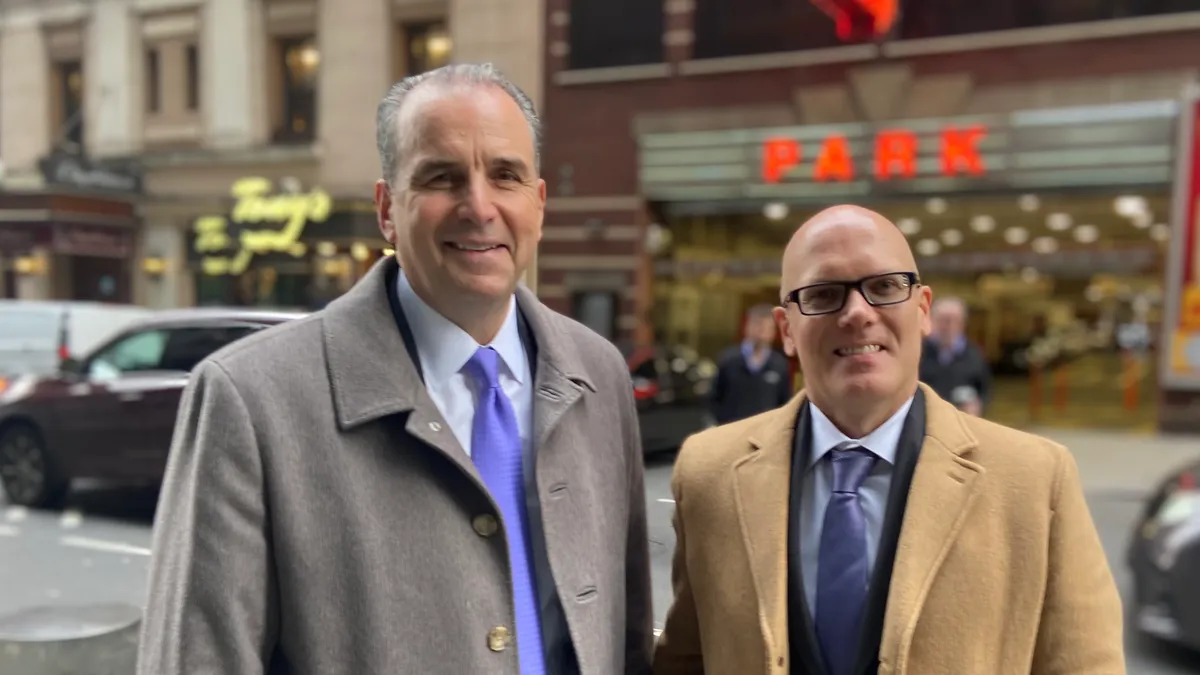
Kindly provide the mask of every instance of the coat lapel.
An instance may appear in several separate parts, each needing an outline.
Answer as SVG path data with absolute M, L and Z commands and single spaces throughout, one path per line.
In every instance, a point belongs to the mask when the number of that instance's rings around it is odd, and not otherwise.
M 930 587 L 936 578 L 948 552 L 961 531 L 978 492 L 979 477 L 985 472 L 982 467 L 966 458 L 978 443 L 965 424 L 960 413 L 922 384 L 925 393 L 927 416 L 926 434 L 913 477 L 895 557 L 880 651 L 881 664 L 890 672 L 903 671 L 916 626 Z
M 399 267 L 394 258 L 385 258 L 378 263 L 349 291 L 332 302 L 320 314 L 328 373 L 339 427 L 345 432 L 390 415 L 407 413 L 405 431 L 441 453 L 482 487 L 482 479 L 428 394 L 401 330 L 390 299 Z
M 524 316 L 536 345 L 537 356 L 535 364 L 533 437 L 535 456 L 539 456 L 550 435 L 562 420 L 565 414 L 580 398 L 586 389 L 595 392 L 596 388 L 586 370 L 574 343 L 558 324 L 559 318 L 544 307 L 532 292 L 520 285 L 517 290 L 518 307 Z
M 781 652 L 790 663 L 787 594 L 789 491 L 793 442 L 797 417 L 804 398 L 802 392 L 785 406 L 767 414 L 761 426 L 749 438 L 750 452 L 734 465 L 737 506 L 743 542 L 746 547 L 759 609 L 761 626 L 768 655 Z

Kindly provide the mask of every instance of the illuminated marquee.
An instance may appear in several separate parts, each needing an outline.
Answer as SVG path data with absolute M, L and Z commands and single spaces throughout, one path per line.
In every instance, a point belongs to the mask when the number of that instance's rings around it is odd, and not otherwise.
M 883 131 L 875 135 L 872 172 L 875 179 L 885 181 L 894 178 L 911 178 L 916 175 L 919 144 L 918 135 L 910 130 L 892 129 Z M 965 128 L 945 128 L 940 133 L 939 153 L 942 174 L 946 176 L 967 175 L 977 176 L 985 173 L 986 169 L 977 145 L 987 134 L 987 128 L 979 125 Z M 812 162 L 812 178 L 817 181 L 850 181 L 856 178 L 857 172 L 847 137 L 836 134 L 823 139 Z M 789 138 L 770 138 L 763 142 L 761 176 L 766 183 L 777 183 L 804 161 L 804 147 L 799 141 Z
M 323 222 L 328 219 L 333 201 L 325 191 L 316 188 L 307 193 L 291 192 L 269 195 L 272 185 L 266 178 L 242 178 L 233 184 L 230 192 L 236 200 L 230 216 L 211 215 L 198 218 L 194 224 L 195 237 L 194 250 L 203 257 L 203 271 L 208 275 L 240 274 L 244 272 L 255 255 L 276 252 L 302 256 L 306 249 L 300 238 L 307 224 L 311 222 Z M 230 223 L 242 226 L 235 237 L 229 230 Z M 254 229 L 250 226 L 273 223 L 279 226 Z

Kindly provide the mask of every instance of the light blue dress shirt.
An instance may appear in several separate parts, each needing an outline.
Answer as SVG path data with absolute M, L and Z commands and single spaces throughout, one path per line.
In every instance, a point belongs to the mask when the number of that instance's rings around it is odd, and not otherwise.
M 412 331 L 428 393 L 467 455 L 471 455 L 472 426 L 478 393 L 473 379 L 464 372 L 464 367 L 480 346 L 469 334 L 433 309 L 418 296 L 401 269 L 397 276 L 398 299 Z M 499 378 L 501 387 L 512 403 L 517 420 L 524 456 L 530 457 L 533 401 L 533 385 L 528 357 L 520 337 L 515 296 L 513 297 L 506 320 L 490 345 L 500 356 Z
M 874 431 L 860 439 L 851 439 L 841 432 L 823 412 L 812 403 L 808 403 L 811 428 L 811 444 L 806 473 L 804 477 L 800 519 L 801 561 L 805 594 L 810 616 L 815 616 L 820 547 L 826 508 L 832 495 L 833 477 L 832 463 L 826 459 L 826 455 L 843 444 L 864 447 L 880 457 L 859 490 L 859 499 L 864 511 L 868 537 L 867 546 L 868 564 L 873 571 L 881 536 L 896 459 L 897 450 L 906 417 L 913 402 L 911 397 L 896 413 Z

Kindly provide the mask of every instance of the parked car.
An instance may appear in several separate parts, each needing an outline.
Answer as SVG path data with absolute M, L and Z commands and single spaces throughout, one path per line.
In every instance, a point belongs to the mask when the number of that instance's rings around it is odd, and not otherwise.
M 644 455 L 677 450 L 687 437 L 712 425 L 708 402 L 716 367 L 711 360 L 701 358 L 692 350 L 681 347 L 656 346 L 634 351 L 627 358 L 633 383 L 635 399 L 638 409 Z
M 56 301 L 0 300 L 0 376 L 24 374 L 50 375 L 56 372 L 64 359 L 87 353 L 129 325 L 153 315 L 153 310 L 137 306 L 90 302 Z
M 1134 583 L 1134 597 L 1130 605 L 1130 622 L 1140 634 L 1200 650 L 1200 460 L 1173 473 L 1157 489 L 1146 504 L 1131 536 L 1128 557 Z
M 290 320 L 304 314 L 246 309 L 202 308 L 155 313 L 129 326 L 78 359 L 67 359 L 59 370 L 49 375 L 28 374 L 0 380 L 0 479 L 10 503 L 35 507 L 52 506 L 64 496 L 73 478 L 93 478 L 122 483 L 151 483 L 159 481 L 164 473 L 180 398 L 191 370 L 211 353 L 258 330 Z

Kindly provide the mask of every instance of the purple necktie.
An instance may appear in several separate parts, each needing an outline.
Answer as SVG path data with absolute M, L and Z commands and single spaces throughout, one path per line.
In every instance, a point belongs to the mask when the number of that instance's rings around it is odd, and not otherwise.
M 545 675 L 544 652 L 535 577 L 529 545 L 529 528 L 526 504 L 522 446 L 517 420 L 511 402 L 500 387 L 498 376 L 498 354 L 490 347 L 480 347 L 466 365 L 466 371 L 477 383 L 479 391 L 472 427 L 471 454 L 481 477 L 500 510 L 508 545 L 513 585 L 516 641 L 521 675 Z
M 866 525 L 858 491 L 878 457 L 868 450 L 854 445 L 843 449 L 835 449 L 828 454 L 833 466 L 834 486 L 825 514 L 819 554 L 816 602 L 816 633 L 830 675 L 849 675 L 857 657 L 858 641 L 870 576 L 867 552 Z

